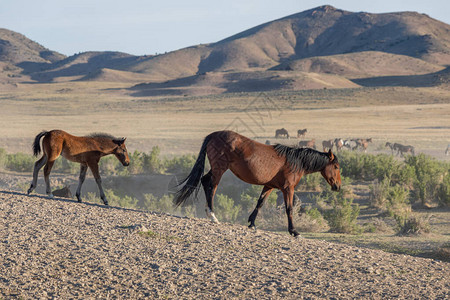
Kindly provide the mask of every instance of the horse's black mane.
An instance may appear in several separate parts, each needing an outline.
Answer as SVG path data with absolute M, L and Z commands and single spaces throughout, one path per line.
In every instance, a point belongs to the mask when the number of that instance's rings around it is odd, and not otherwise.
M 317 151 L 313 149 L 307 148 L 295 148 L 279 144 L 275 144 L 274 148 L 278 155 L 286 157 L 286 161 L 291 167 L 293 172 L 297 172 L 301 170 L 308 172 L 315 172 L 323 169 L 326 165 L 330 163 L 330 159 L 327 153 Z M 335 155 L 333 162 L 338 162 Z

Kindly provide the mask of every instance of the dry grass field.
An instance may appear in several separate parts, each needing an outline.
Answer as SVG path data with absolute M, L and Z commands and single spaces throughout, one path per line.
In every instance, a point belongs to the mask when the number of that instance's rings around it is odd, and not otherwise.
M 0 92 L 0 104 L 2 116 L 0 120 L 0 146 L 10 152 L 30 152 L 30 145 L 35 135 L 42 130 L 61 129 L 77 135 L 84 135 L 93 132 L 106 132 L 118 136 L 127 136 L 129 150 L 149 151 L 155 145 L 160 146 L 163 154 L 197 153 L 202 137 L 215 130 L 231 129 L 264 142 L 267 138 L 273 142 L 275 129 L 285 127 L 295 138 L 297 129 L 308 128 L 306 139 L 315 138 L 319 145 L 322 140 L 339 137 L 343 138 L 372 137 L 374 142 L 369 147 L 369 152 L 388 150 L 383 147 L 386 141 L 414 145 L 417 152 L 423 152 L 445 160 L 444 151 L 450 140 L 450 90 L 442 88 L 415 88 L 397 87 L 255 93 L 239 93 L 197 97 L 191 96 L 166 98 L 162 97 L 132 97 L 129 83 L 87 82 L 66 82 L 49 84 L 20 84 L 17 88 Z M 299 140 L 294 138 L 282 141 L 292 145 Z

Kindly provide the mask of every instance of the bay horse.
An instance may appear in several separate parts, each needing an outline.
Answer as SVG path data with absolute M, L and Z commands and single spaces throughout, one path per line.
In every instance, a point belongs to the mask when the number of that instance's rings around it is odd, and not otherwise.
M 302 148 L 294 148 L 278 144 L 274 145 L 266 145 L 255 141 L 232 131 L 216 131 L 205 137 L 197 159 L 191 172 L 180 184 L 186 183 L 177 193 L 174 200 L 176 207 L 182 204 L 192 195 L 197 196 L 201 181 L 206 197 L 206 212 L 211 221 L 219 223 L 214 214 L 213 201 L 218 185 L 224 172 L 229 169 L 241 180 L 248 183 L 263 186 L 257 205 L 248 219 L 249 228 L 254 228 L 257 215 L 265 200 L 274 189 L 278 189 L 283 193 L 288 223 L 288 232 L 294 236 L 298 235 L 292 220 L 294 189 L 304 175 L 316 172 L 320 172 L 334 191 L 339 191 L 341 186 L 340 169 L 337 157 L 331 152 L 320 152 L 312 149 Z M 212 168 L 204 175 L 206 155 Z
M 414 147 L 410 145 L 403 145 L 398 143 L 394 143 L 394 147 L 397 151 L 397 155 L 399 155 L 399 154 L 403 157 L 404 157 L 404 153 L 410 153 L 414 156 L 415 154 Z
M 324 140 L 326 141 L 322 141 L 323 151 L 326 151 L 332 149 L 333 145 L 334 145 L 334 141 L 332 140 Z
M 39 170 L 45 165 L 44 172 L 44 177 L 46 185 L 46 192 L 49 197 L 53 197 L 50 185 L 49 175 L 56 159 L 61 155 L 71 161 L 81 163 L 78 188 L 76 192 L 76 196 L 79 202 L 81 202 L 81 187 L 85 179 L 88 167 L 90 168 L 100 191 L 100 196 L 104 204 L 109 205 L 102 187 L 98 164 L 101 157 L 112 154 L 121 162 L 123 166 L 128 166 L 130 161 L 125 143 L 126 138 L 116 138 L 108 134 L 101 133 L 97 133 L 82 137 L 74 136 L 62 130 L 52 130 L 50 131 L 43 131 L 36 136 L 32 146 L 34 155 L 37 156 L 41 153 L 40 140 L 42 139 L 43 156 L 34 164 L 33 179 L 27 193 L 29 194 L 36 188 Z
M 297 138 L 304 137 L 306 134 L 307 133 L 307 129 L 306 128 L 304 129 L 298 130 L 297 133 Z
M 277 129 L 275 133 L 275 138 L 284 137 L 288 139 L 289 139 L 289 135 L 288 131 L 284 128 L 280 128 L 282 129 Z
M 299 141 L 298 146 L 301 147 L 305 147 L 309 148 L 316 149 L 315 140 L 316 139 L 312 139 L 312 140 Z

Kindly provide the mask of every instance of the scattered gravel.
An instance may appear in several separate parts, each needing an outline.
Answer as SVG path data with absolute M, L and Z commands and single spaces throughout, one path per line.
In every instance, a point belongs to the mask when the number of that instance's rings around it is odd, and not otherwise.
M 434 260 L 394 254 L 320 241 L 292 237 L 288 235 L 261 231 L 252 231 L 243 226 L 227 224 L 215 224 L 203 219 L 181 218 L 163 214 L 83 203 L 62 199 L 50 199 L 35 195 L 31 196 L 7 190 L 0 190 L 0 298 L 46 298 L 71 299 L 75 298 L 118 299 L 159 298 L 182 299 L 262 299 L 285 298 L 291 299 L 310 298 L 345 299 L 349 298 L 368 299 L 407 298 L 448 299 L 450 295 L 450 264 Z

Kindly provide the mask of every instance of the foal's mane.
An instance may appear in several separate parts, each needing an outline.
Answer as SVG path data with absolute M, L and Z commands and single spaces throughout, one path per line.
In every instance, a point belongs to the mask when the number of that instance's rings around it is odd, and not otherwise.
M 88 135 L 87 136 L 87 137 L 96 138 L 105 138 L 113 140 L 118 140 L 117 138 L 111 135 L 106 133 L 102 133 L 96 132 L 97 133 L 92 133 Z
M 279 144 L 277 144 L 273 147 L 279 156 L 284 156 L 287 162 L 291 167 L 293 172 L 297 172 L 301 170 L 308 172 L 315 172 L 324 169 L 326 165 L 330 163 L 330 158 L 326 152 L 320 152 L 316 150 L 308 148 L 301 148 L 291 147 Z M 336 156 L 334 156 L 333 163 L 338 162 Z

